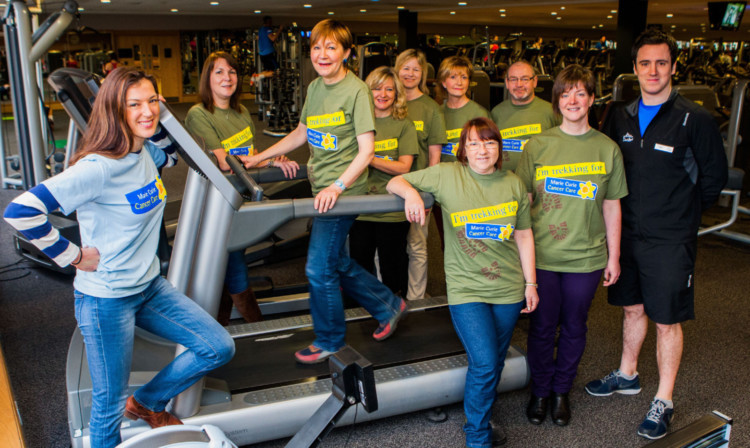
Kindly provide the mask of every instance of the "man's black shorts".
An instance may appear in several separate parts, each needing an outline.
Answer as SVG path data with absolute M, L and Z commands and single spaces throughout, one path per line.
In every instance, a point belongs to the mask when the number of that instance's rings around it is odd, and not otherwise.
M 621 274 L 617 283 L 609 287 L 608 300 L 611 305 L 622 306 L 643 304 L 646 313 L 652 321 L 662 324 L 674 324 L 695 318 L 694 313 L 694 270 L 696 255 L 697 241 L 681 244 L 656 244 L 640 241 L 623 239 L 621 243 Z

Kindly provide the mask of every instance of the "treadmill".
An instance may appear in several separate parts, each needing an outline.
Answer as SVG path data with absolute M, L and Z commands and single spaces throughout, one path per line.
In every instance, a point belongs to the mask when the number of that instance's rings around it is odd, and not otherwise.
M 177 397 L 170 409 L 188 425 L 215 425 L 239 446 L 291 436 L 296 433 L 330 395 L 331 385 L 327 364 L 302 365 L 295 362 L 293 352 L 314 340 L 311 316 L 303 315 L 228 327 L 236 343 L 236 355 L 230 363 L 216 370 Z M 314 216 L 313 199 L 262 200 L 264 190 L 257 184 L 282 180 L 284 176 L 278 168 L 243 171 L 237 170 L 244 186 L 239 188 L 226 177 L 163 103 L 160 122 L 181 147 L 180 154 L 190 167 L 167 279 L 210 313 L 216 316 L 229 251 L 249 246 L 271 234 L 276 228 L 293 219 Z M 450 322 L 446 299 L 442 297 L 411 301 L 409 314 L 399 324 L 399 330 L 387 341 L 375 342 L 370 335 L 378 323 L 361 308 L 346 310 L 347 343 L 374 364 L 379 410 L 370 414 L 350 408 L 338 425 L 371 420 L 461 402 L 468 360 Z M 91 403 L 91 385 L 82 337 L 77 328 L 70 343 L 66 369 L 69 426 L 72 447 L 89 447 L 88 423 Z M 128 394 L 148 381 L 185 348 L 137 329 Z M 402 210 L 404 201 L 393 195 L 340 197 L 330 214 L 374 213 Z M 516 347 L 510 347 L 498 391 L 516 390 L 528 385 L 529 375 L 525 354 Z M 122 435 L 124 441 L 150 429 L 144 422 L 123 420 Z M 427 206 L 432 203 L 431 195 L 423 194 Z M 242 195 L 253 197 L 246 202 Z

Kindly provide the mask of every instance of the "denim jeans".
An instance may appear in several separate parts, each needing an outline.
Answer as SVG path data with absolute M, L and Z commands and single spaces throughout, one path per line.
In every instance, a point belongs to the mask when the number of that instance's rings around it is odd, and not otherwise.
M 310 286 L 310 306 L 316 338 L 312 345 L 327 351 L 336 352 L 345 345 L 346 324 L 342 296 L 342 291 L 362 305 L 378 322 L 386 322 L 398 312 L 401 300 L 371 274 L 351 259 L 345 246 L 347 235 L 357 215 L 345 216 L 322 216 L 314 218 L 311 233 L 306 266 L 306 273 Z
M 92 448 L 109 448 L 121 443 L 120 426 L 126 401 L 132 354 L 135 325 L 189 348 L 163 368 L 153 379 L 134 392 L 135 399 L 145 407 L 155 412 L 163 411 L 171 398 L 180 393 L 210 371 L 228 362 L 234 354 L 234 342 L 225 329 L 192 300 L 176 290 L 167 280 L 157 276 L 142 293 L 120 298 L 98 298 L 75 291 L 75 316 L 84 339 L 92 384 L 92 404 L 89 428 Z
M 238 294 L 246 291 L 249 287 L 247 267 L 244 257 L 245 251 L 243 250 L 229 252 L 228 258 L 224 283 L 227 290 L 230 294 Z
M 515 304 L 499 305 L 477 302 L 449 306 L 454 328 L 466 351 L 469 364 L 466 377 L 464 397 L 464 405 L 466 420 L 464 427 L 467 447 L 476 448 L 492 447 L 492 441 L 490 421 L 492 408 L 496 395 L 496 388 L 501 375 L 515 325 L 525 301 L 521 301 Z

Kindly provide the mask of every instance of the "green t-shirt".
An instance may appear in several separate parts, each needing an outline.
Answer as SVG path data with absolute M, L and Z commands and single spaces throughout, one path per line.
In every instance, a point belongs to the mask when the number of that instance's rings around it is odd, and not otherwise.
M 388 117 L 375 119 L 376 136 L 375 145 L 375 157 L 391 160 L 397 160 L 401 156 L 418 154 L 417 132 L 412 122 L 407 119 L 397 120 L 390 116 Z M 368 173 L 368 194 L 387 194 L 386 185 L 394 176 L 369 166 Z M 361 215 L 357 219 L 365 221 L 390 222 L 398 222 L 405 221 L 406 217 L 403 211 L 397 212 Z
M 483 117 L 490 118 L 488 111 L 483 107 L 471 99 L 467 104 L 459 108 L 455 109 L 448 108 L 445 102 L 442 106 L 442 110 L 445 118 L 446 142 L 442 147 L 441 162 L 452 162 L 456 161 L 455 155 L 463 126 L 470 120 L 479 117 Z
M 307 96 L 301 113 L 300 122 L 307 126 L 307 139 L 311 154 L 308 163 L 308 177 L 315 195 L 338 179 L 355 158 L 359 150 L 356 136 L 375 130 L 372 93 L 366 84 L 349 71 L 343 79 L 332 85 L 326 85 L 321 77 L 316 78 L 308 87 Z M 346 195 L 358 195 L 365 194 L 367 190 L 367 169 L 341 194 Z
M 247 109 L 241 105 L 241 113 L 231 109 L 223 109 L 215 107 L 213 113 L 209 112 L 202 104 L 196 104 L 189 110 L 185 120 L 185 126 L 195 136 L 203 139 L 207 150 L 223 148 L 230 154 L 241 155 L 252 155 L 256 153 L 254 146 L 255 126 Z
M 419 147 L 419 152 L 412 165 L 411 171 L 414 171 L 426 168 L 429 163 L 429 145 L 445 144 L 445 124 L 442 112 L 440 106 L 431 98 L 428 95 L 424 94 L 413 100 L 407 102 L 408 111 L 407 118 L 412 120 L 417 131 L 417 136 Z
M 534 194 L 531 212 L 536 250 L 536 266 L 541 269 L 562 272 L 585 273 L 605 268 L 607 260 L 606 231 L 602 211 L 603 201 L 620 199 L 628 194 L 622 156 L 618 145 L 603 134 L 593 129 L 580 136 L 566 135 L 558 126 L 529 139 L 516 171 L 524 183 L 528 192 Z
M 503 101 L 492 109 L 491 114 L 493 120 L 498 127 L 502 138 L 503 154 L 503 170 L 515 171 L 526 143 L 530 137 L 560 124 L 560 120 L 556 118 L 550 103 L 535 96 L 530 103 L 523 105 L 514 105 L 511 100 Z
M 473 302 L 482 302 L 496 304 L 512 304 L 524 300 L 524 279 L 518 251 L 513 232 L 530 228 L 531 222 L 528 195 L 523 184 L 513 172 L 497 171 L 487 175 L 481 175 L 458 162 L 439 164 L 423 170 L 406 174 L 402 177 L 419 190 L 431 193 L 441 203 L 445 240 L 444 262 L 449 305 L 453 305 Z

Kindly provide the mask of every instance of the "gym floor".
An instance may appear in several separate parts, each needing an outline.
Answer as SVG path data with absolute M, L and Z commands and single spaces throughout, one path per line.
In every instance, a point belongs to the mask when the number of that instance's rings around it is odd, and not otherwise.
M 676 387 L 674 430 L 682 428 L 714 409 L 735 419 L 730 446 L 750 446 L 750 404 L 745 373 L 750 365 L 750 307 L 747 300 L 750 289 L 750 246 L 709 235 L 700 238 L 696 274 L 696 320 L 684 324 L 685 349 Z M 20 410 L 27 447 L 67 447 L 70 443 L 67 422 L 65 382 L 65 362 L 69 340 L 75 326 L 72 298 L 72 279 L 20 260 L 13 250 L 11 226 L 0 224 L 0 341 L 5 354 L 13 391 Z M 508 447 L 639 447 L 649 442 L 636 435 L 636 428 L 644 417 L 657 386 L 654 330 L 652 326 L 643 348 L 639 370 L 644 391 L 636 396 L 591 397 L 584 392 L 583 385 L 618 366 L 621 346 L 621 310 L 606 304 L 606 290 L 600 287 L 590 313 L 588 343 L 571 396 L 572 418 L 569 426 L 560 428 L 547 421 L 539 427 L 528 424 L 524 412 L 528 396 L 528 389 L 499 395 L 494 408 L 494 420 L 504 428 L 508 436 Z M 448 418 L 444 423 L 434 424 L 421 412 L 336 429 L 323 441 L 323 446 L 376 447 L 463 447 L 463 411 L 460 403 L 444 408 Z M 430 274 L 428 294 L 435 295 L 445 294 L 442 260 L 436 235 L 433 231 L 430 240 Z M 281 283 L 304 279 L 302 258 L 286 264 L 251 270 L 251 275 L 271 275 Z M 186 172 L 185 164 L 164 173 L 170 199 L 179 199 Z M 525 349 L 528 321 L 522 318 L 516 329 L 512 344 Z M 718 223 L 728 212 L 717 205 L 704 216 L 704 224 Z M 266 148 L 276 140 L 260 133 L 266 123 L 257 122 L 258 148 Z M 0 210 L 21 192 L 13 190 L 0 190 Z M 55 112 L 56 133 L 65 134 L 67 123 L 64 113 Z M 750 234 L 750 218 L 741 217 L 736 229 Z M 276 440 L 254 446 L 267 448 L 284 446 L 287 440 Z M 292 158 L 304 163 L 308 155 L 304 148 L 292 153 Z M 184 116 L 190 104 L 175 105 L 178 115 Z

